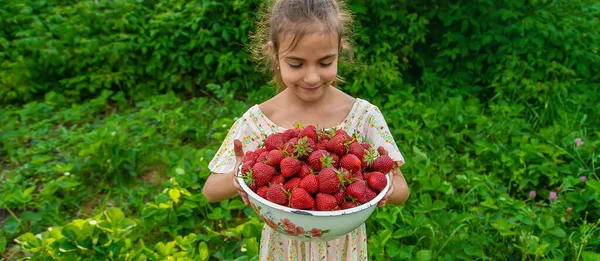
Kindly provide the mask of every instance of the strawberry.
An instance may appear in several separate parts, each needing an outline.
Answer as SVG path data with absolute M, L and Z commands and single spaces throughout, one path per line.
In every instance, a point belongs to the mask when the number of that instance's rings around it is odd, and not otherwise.
M 368 187 L 366 189 L 366 198 L 367 202 L 368 202 L 374 199 L 377 195 L 378 194 L 373 191 L 373 190 Z
M 258 148 L 253 152 L 257 155 L 259 155 L 266 151 L 268 151 L 263 147 L 259 147 L 261 148 Z
M 321 140 L 315 144 L 315 150 L 326 150 L 327 148 L 327 144 L 329 140 L 330 139 L 324 138 L 326 137 L 321 137 Z
M 308 193 L 312 195 L 316 194 L 319 190 L 319 186 L 318 179 L 316 175 L 309 174 L 300 181 L 299 187 L 305 189 Z
M 364 180 L 364 177 L 362 171 L 357 172 L 352 174 L 352 179 L 357 180 Z
M 292 178 L 286 182 L 285 181 L 284 187 L 286 190 L 291 191 L 300 185 L 301 181 L 301 179 L 297 177 L 294 177 Z
M 269 187 L 269 188 L 267 192 L 267 200 L 280 205 L 287 206 L 289 201 L 288 196 L 285 190 L 284 189 L 282 184 L 274 184 Z
M 362 180 L 357 180 L 349 186 L 347 187 L 346 192 L 347 195 L 355 199 L 359 202 L 361 203 L 365 203 L 367 202 L 366 193 L 367 184 Z
M 311 139 L 316 142 L 317 142 L 319 137 L 315 128 L 316 127 L 312 125 L 308 125 L 305 127 L 299 132 L 298 137 L 298 138 L 307 137 Z
M 372 147 L 373 146 L 369 145 L 371 144 L 365 141 L 364 140 L 361 144 L 364 148 L 366 150 Z
M 259 154 L 255 153 L 257 152 L 250 151 L 246 151 L 245 156 L 244 154 L 243 162 L 256 161 L 257 157 L 258 159 Z
M 341 209 L 349 209 L 355 207 L 359 206 L 358 205 L 358 204 L 352 201 L 347 201 L 343 202 L 340 206 Z
M 311 138 L 305 137 L 303 137 L 298 139 L 297 143 L 293 149 L 293 155 L 297 158 L 301 159 L 305 159 L 309 157 L 310 153 L 311 154 L 315 147 L 315 143 Z
M 292 208 L 299 209 L 310 209 L 314 208 L 315 204 L 315 200 L 312 197 L 307 191 L 302 188 L 297 188 L 292 191 L 290 201 L 290 205 Z
M 338 203 L 335 197 L 326 193 L 318 193 L 316 196 L 316 204 L 317 210 L 322 211 L 328 211 L 332 210 L 336 207 L 337 207 Z
M 332 194 L 337 192 L 341 187 L 341 183 L 340 179 L 335 171 L 335 169 L 331 167 L 329 167 L 322 170 L 321 171 L 317 176 L 319 184 L 319 191 L 326 193 Z
M 265 163 L 266 161 L 266 157 L 267 157 L 269 152 L 267 151 L 265 151 L 261 153 L 257 158 L 256 163 L 261 162 L 261 163 Z
M 261 197 L 266 199 L 267 195 L 267 192 L 269 188 L 268 186 L 261 186 L 257 191 L 256 193 Z
M 308 159 L 311 168 L 316 172 L 320 171 L 323 167 L 329 167 L 333 166 L 333 158 L 331 157 L 327 157 L 331 154 L 325 150 L 319 150 L 312 152 Z
M 367 182 L 370 188 L 371 188 L 375 191 L 378 192 L 384 189 L 387 184 L 387 180 L 384 173 L 378 172 L 372 172 L 367 179 Z
M 286 139 L 285 141 L 285 135 L 282 133 L 275 133 L 271 135 L 270 135 L 265 139 L 264 144 L 265 147 L 267 151 L 270 151 L 276 149 L 281 149 L 283 146 L 287 141 Z
M 249 160 L 251 161 L 247 161 L 242 164 L 242 166 L 241 170 L 243 175 L 246 175 L 255 163 L 253 160 Z
M 347 140 L 351 140 L 352 138 L 345 130 L 341 129 L 337 129 L 335 132 L 335 136 L 339 136 L 338 135 L 342 136 Z
M 265 163 L 271 166 L 278 166 L 283 158 L 284 158 L 284 155 L 282 151 L 277 149 L 276 150 L 272 150 L 268 152 Z
M 328 151 L 339 155 L 343 155 L 346 154 L 348 148 L 347 147 L 346 142 L 348 141 L 344 135 L 336 135 L 328 142 L 326 147 Z
M 278 175 L 274 175 L 272 179 L 270 181 L 271 186 L 273 184 L 283 184 L 285 182 L 285 178 L 280 174 Z
M 338 205 L 344 202 L 345 194 L 344 190 L 342 189 L 339 190 L 335 193 L 333 195 L 336 199 Z
M 339 163 L 340 157 L 336 154 L 334 153 L 329 155 L 333 158 L 332 163 L 333 167 L 337 168 L 339 167 Z
M 261 162 L 257 162 L 251 169 L 252 173 L 252 178 L 254 182 L 255 185 L 260 187 L 261 186 L 267 185 L 268 183 L 274 175 L 275 173 L 275 168 Z
M 312 174 L 311 171 L 310 167 L 305 163 L 303 162 L 301 162 L 301 166 L 300 170 L 298 174 L 298 177 L 303 179 L 304 178 L 307 176 Z
M 365 153 L 365 148 L 356 140 L 350 144 L 349 147 L 348 153 L 356 156 L 362 161 L 363 158 Z
M 386 173 L 386 174 L 390 172 L 393 166 L 393 160 L 387 155 L 381 155 L 375 159 L 371 167 L 373 170 L 378 171 L 382 173 Z
M 286 179 L 295 175 L 300 171 L 301 167 L 301 163 L 298 159 L 291 157 L 285 157 L 280 163 L 280 170 L 282 174 Z
M 284 145 L 282 149 L 284 151 L 288 154 L 286 155 L 293 155 L 294 151 L 294 149 L 298 141 L 298 138 L 293 138 L 284 144 Z
M 362 164 L 361 160 L 355 155 L 353 154 L 345 154 L 340 160 L 340 167 L 348 170 L 352 172 L 353 173 L 359 172 L 361 170 Z

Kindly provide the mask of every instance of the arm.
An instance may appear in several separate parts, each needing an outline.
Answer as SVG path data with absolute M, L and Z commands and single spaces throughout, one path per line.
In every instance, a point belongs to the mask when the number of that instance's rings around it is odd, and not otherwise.
M 388 201 L 389 204 L 397 205 L 401 205 L 405 203 L 409 197 L 410 193 L 405 179 L 399 167 L 404 163 L 401 162 L 396 162 L 398 167 L 394 167 L 392 170 L 393 175 L 393 179 L 392 183 L 393 189 L 392 193 L 389 198 Z
M 240 186 L 235 174 L 240 164 L 242 163 L 244 154 L 241 141 L 237 140 L 237 138 L 234 142 L 234 150 L 236 158 L 236 164 L 232 171 L 224 174 L 218 173 L 211 173 L 203 187 L 203 194 L 207 199 L 211 203 L 223 201 L 230 198 L 236 194 L 240 194 L 245 204 L 249 206 L 247 195 Z
M 237 194 L 237 190 L 234 186 L 233 180 L 234 176 L 234 172 L 224 174 L 218 173 L 211 173 L 211 174 L 206 181 L 203 187 L 203 194 L 210 203 L 219 202 L 230 198 Z

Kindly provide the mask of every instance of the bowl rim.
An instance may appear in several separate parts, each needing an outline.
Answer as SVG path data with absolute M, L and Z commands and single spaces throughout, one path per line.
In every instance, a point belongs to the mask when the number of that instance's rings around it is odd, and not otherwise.
M 300 214 L 310 216 L 322 216 L 320 217 L 335 216 L 346 215 L 356 213 L 370 208 L 378 203 L 387 193 L 390 188 L 390 177 L 389 173 L 385 175 L 387 183 L 384 189 L 380 191 L 376 197 L 368 202 L 352 208 L 348 209 L 329 211 L 305 210 L 295 209 L 274 203 L 267 200 L 263 198 L 250 189 L 245 182 L 239 173 L 241 173 L 242 164 L 241 163 L 236 172 L 236 177 L 242 188 L 249 196 L 263 204 L 268 206 L 288 213 L 295 214 Z

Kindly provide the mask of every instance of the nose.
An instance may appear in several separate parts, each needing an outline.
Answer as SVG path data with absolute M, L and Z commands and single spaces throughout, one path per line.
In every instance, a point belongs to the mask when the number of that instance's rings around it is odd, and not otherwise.
M 304 82 L 312 86 L 316 85 L 320 81 L 320 77 L 315 69 L 310 69 L 306 74 L 304 78 Z

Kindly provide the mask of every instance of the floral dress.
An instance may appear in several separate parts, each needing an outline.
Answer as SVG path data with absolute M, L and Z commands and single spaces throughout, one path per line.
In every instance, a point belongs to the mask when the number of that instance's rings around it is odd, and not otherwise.
M 336 239 L 324 242 L 306 242 L 295 240 L 275 231 L 267 225 L 263 227 L 260 246 L 260 260 L 367 260 L 367 241 L 365 224 L 361 224 L 356 230 Z M 232 171 L 235 166 L 235 155 L 233 149 L 233 141 L 238 138 L 242 143 L 244 151 L 257 149 L 263 139 L 270 134 L 287 130 L 274 123 L 262 113 L 258 105 L 254 105 L 240 118 L 235 121 L 220 148 L 208 166 L 212 173 L 227 173 Z M 388 151 L 388 155 L 395 161 L 405 161 L 389 130 L 384 117 L 378 107 L 361 98 L 356 98 L 351 110 L 343 122 L 334 128 L 343 129 L 350 134 L 356 133 L 366 138 L 377 147 L 382 146 Z

